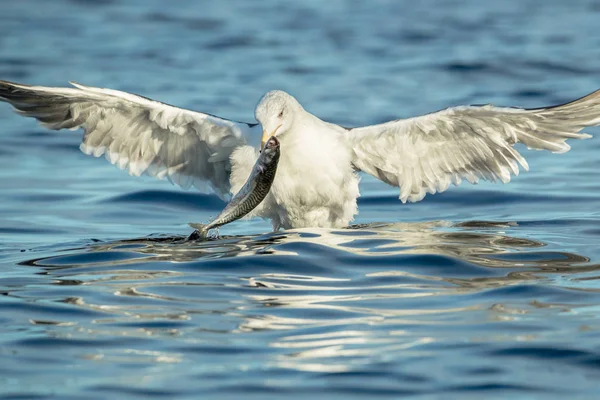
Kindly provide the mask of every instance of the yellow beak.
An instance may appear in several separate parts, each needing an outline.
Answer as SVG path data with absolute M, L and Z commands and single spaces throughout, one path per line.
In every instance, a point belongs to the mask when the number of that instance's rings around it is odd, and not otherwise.
M 262 137 L 260 150 L 262 151 L 266 143 L 271 136 L 275 136 L 277 130 L 283 125 L 281 124 L 275 128 L 270 134 L 266 131 L 263 130 L 263 135 Z

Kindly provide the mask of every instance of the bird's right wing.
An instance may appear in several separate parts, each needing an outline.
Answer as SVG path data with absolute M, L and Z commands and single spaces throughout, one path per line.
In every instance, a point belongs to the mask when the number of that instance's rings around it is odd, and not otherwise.
M 198 112 L 178 108 L 136 95 L 114 90 L 90 87 L 72 83 L 75 88 L 60 88 L 23 85 L 0 80 L 0 99 L 9 103 L 22 115 L 36 118 L 46 127 L 53 130 L 83 128 L 84 134 L 80 148 L 84 153 L 97 157 L 104 155 L 110 162 L 136 176 L 146 174 L 162 179 L 166 178 L 184 188 L 194 186 L 201 190 L 206 190 L 207 186 L 223 198 L 228 196 L 230 191 L 231 153 L 237 148 L 246 144 L 250 136 L 260 139 L 260 126 L 237 122 Z

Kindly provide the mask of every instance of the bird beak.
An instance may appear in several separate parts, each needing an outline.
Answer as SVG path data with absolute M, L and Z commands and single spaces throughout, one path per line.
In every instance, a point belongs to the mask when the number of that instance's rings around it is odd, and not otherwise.
M 263 130 L 263 135 L 262 137 L 260 150 L 262 151 L 266 143 L 271 136 L 275 136 L 277 130 L 283 125 L 281 124 L 278 126 L 269 134 L 267 131 Z

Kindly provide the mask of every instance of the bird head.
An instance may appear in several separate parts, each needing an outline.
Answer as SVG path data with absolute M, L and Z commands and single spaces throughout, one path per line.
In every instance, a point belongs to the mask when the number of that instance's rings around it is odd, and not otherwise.
M 280 90 L 274 90 L 266 93 L 261 99 L 255 109 L 255 116 L 263 128 L 263 134 L 261 144 L 261 149 L 264 148 L 265 144 L 270 137 L 280 137 L 289 131 L 291 127 L 298 110 L 303 109 L 294 97 Z

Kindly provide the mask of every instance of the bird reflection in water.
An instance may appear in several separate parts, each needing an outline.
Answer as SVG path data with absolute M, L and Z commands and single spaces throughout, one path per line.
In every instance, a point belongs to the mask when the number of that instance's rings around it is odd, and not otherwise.
M 73 249 L 75 251 L 123 253 L 127 256 L 97 261 L 94 265 L 118 266 L 148 261 L 185 262 L 257 255 L 302 255 L 287 249 L 299 244 L 310 244 L 358 256 L 375 257 L 412 254 L 448 256 L 484 267 L 531 267 L 549 272 L 591 261 L 587 257 L 567 252 L 533 252 L 529 250 L 543 248 L 546 243 L 526 238 L 520 238 L 506 233 L 518 227 L 516 223 L 508 222 L 472 221 L 458 224 L 442 221 L 417 223 L 375 224 L 355 225 L 345 229 L 306 228 L 253 236 L 227 236 L 201 241 L 188 241 L 182 236 L 153 235 L 148 237 L 108 242 L 94 242 L 84 249 Z M 32 260 L 23 264 L 51 267 L 46 261 L 53 258 Z M 519 252 L 528 250 L 526 258 L 519 258 Z
M 303 229 L 252 236 L 225 237 L 201 242 L 186 241 L 184 237 L 155 236 L 137 239 L 99 243 L 23 263 L 38 268 L 65 291 L 69 287 L 84 285 L 97 288 L 64 297 L 62 302 L 100 312 L 80 334 L 177 337 L 189 343 L 221 343 L 221 335 L 231 335 L 228 344 L 255 332 L 281 332 L 267 343 L 278 367 L 334 373 L 348 370 L 364 361 L 364 357 L 377 357 L 382 360 L 400 352 L 403 357 L 420 356 L 430 344 L 466 335 L 462 329 L 451 328 L 459 312 L 464 324 L 466 311 L 475 325 L 524 317 L 534 309 L 551 309 L 564 306 L 545 301 L 538 293 L 527 304 L 521 294 L 516 306 L 510 292 L 492 291 L 547 279 L 553 274 L 577 274 L 599 269 L 586 257 L 575 253 L 545 250 L 545 243 L 511 234 L 519 229 L 515 223 L 477 221 L 458 224 L 437 221 L 421 223 L 372 224 L 342 229 Z M 478 333 L 502 340 L 503 336 L 526 341 L 529 336 L 509 331 L 501 333 L 495 328 Z M 161 359 L 178 360 L 183 356 L 179 353 L 161 353 Z M 443 338 L 431 331 L 445 329 Z

